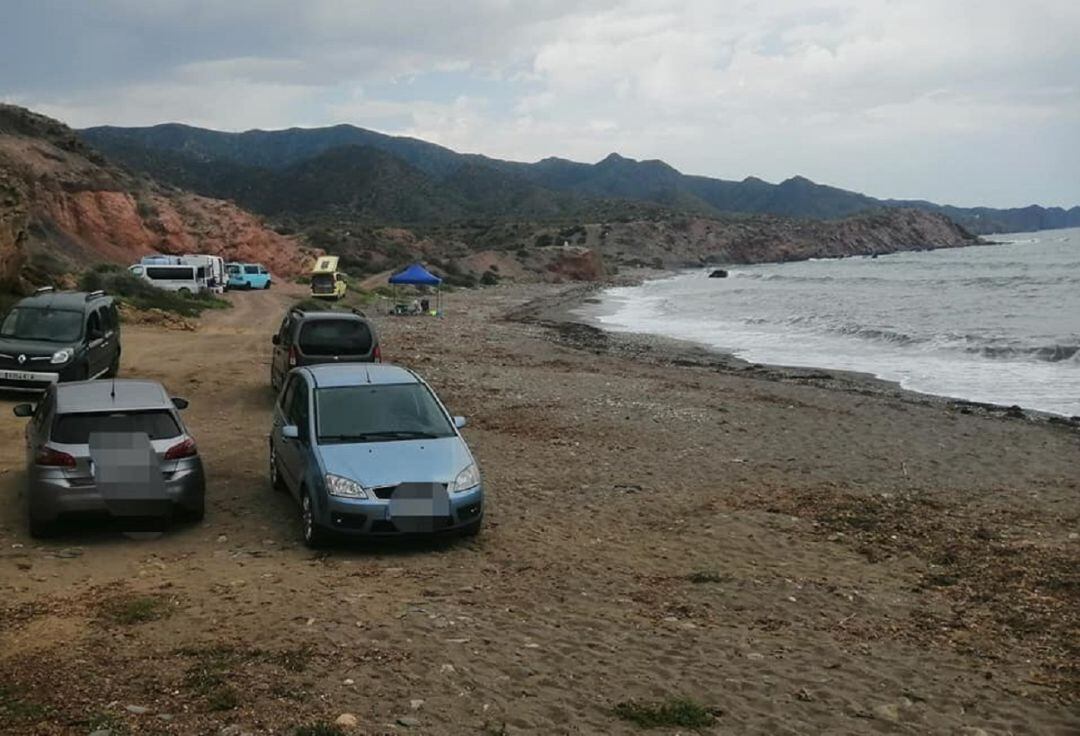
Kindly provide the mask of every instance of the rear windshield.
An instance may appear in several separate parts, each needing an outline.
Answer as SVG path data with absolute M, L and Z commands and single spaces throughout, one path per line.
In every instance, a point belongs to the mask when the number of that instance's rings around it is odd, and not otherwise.
M 303 354 L 311 356 L 330 355 L 367 355 L 372 349 L 372 334 L 367 324 L 359 319 L 345 319 L 331 318 L 304 322 L 301 328 L 298 343 Z
M 171 412 L 164 410 L 151 410 L 149 411 L 93 413 L 59 415 L 55 418 L 52 429 L 51 441 L 62 444 L 88 444 L 90 434 L 95 432 L 112 433 L 146 433 L 151 440 L 161 440 L 174 438 L 181 434 L 180 429 Z
M 332 274 L 316 274 L 312 276 L 311 281 L 312 286 L 323 288 L 328 287 L 332 287 L 334 284 L 334 280 Z
M 83 321 L 83 312 L 77 311 L 43 308 L 16 307 L 9 313 L 0 326 L 0 336 L 25 340 L 39 340 L 55 342 L 71 342 L 79 339 L 82 333 Z

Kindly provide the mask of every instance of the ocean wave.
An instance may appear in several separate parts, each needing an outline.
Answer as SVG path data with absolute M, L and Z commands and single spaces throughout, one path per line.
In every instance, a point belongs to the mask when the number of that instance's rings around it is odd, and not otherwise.
M 1066 362 L 1080 364 L 1080 344 L 1056 344 L 1036 346 L 1014 346 L 986 345 L 968 348 L 968 352 L 976 353 L 991 359 L 1031 359 L 1051 363 Z

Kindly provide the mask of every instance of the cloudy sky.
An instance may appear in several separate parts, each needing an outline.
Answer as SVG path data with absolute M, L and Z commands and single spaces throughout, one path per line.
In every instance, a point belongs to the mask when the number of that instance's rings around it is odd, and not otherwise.
M 685 172 L 737 179 L 752 175 L 776 182 L 795 174 L 878 196 L 917 197 L 964 205 L 1080 205 L 1080 2 L 1073 0 L 768 0 L 757 2 L 714 0 L 471 0 L 412 2 L 408 0 L 0 0 L 0 98 L 53 115 L 76 127 L 104 124 L 139 125 L 176 121 L 225 130 L 323 125 L 341 122 L 430 140 L 458 150 L 526 161 L 553 155 L 594 162 L 613 150 L 634 158 L 661 158 Z

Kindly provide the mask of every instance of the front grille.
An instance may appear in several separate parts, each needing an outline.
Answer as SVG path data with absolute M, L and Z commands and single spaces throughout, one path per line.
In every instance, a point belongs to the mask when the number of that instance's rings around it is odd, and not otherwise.
M 44 381 L 24 381 L 5 379 L 0 378 L 0 391 L 5 390 L 36 390 L 44 391 L 50 384 L 50 382 Z

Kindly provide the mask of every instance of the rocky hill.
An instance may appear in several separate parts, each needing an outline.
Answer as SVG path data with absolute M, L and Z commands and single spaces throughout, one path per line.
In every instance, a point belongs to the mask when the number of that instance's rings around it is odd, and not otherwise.
M 737 181 L 685 175 L 662 161 L 635 161 L 613 153 L 594 165 L 553 158 L 531 164 L 465 154 L 412 138 L 395 137 L 347 125 L 326 128 L 226 133 L 173 124 L 140 128 L 99 127 L 80 131 L 83 138 L 111 157 L 139 171 L 207 195 L 232 198 L 265 212 L 269 209 L 254 199 L 251 181 L 276 177 L 287 186 L 289 169 L 306 163 L 309 176 L 322 167 L 331 177 L 342 166 L 336 159 L 356 157 L 355 147 L 373 149 L 401 161 L 399 179 L 382 178 L 379 188 L 410 190 L 407 182 L 423 176 L 423 184 L 413 196 L 401 197 L 400 208 L 385 210 L 385 202 L 353 201 L 351 214 L 362 219 L 414 224 L 450 221 L 464 216 L 520 218 L 588 216 L 601 210 L 612 212 L 616 202 L 648 203 L 672 210 L 710 216 L 734 213 L 764 213 L 800 218 L 843 218 L 881 207 L 901 207 L 943 213 L 972 232 L 985 233 L 1080 226 L 1080 207 L 1066 209 L 1034 206 L 1014 209 L 960 208 L 923 201 L 880 200 L 862 194 L 819 184 L 797 175 L 776 185 L 753 177 Z M 504 196 L 508 188 L 517 194 L 512 199 Z
M 146 176 L 133 174 L 113 165 L 61 123 L 14 106 L 0 104 L 0 278 L 8 288 L 27 279 L 40 282 L 52 275 L 102 261 L 126 265 L 149 253 L 215 253 L 231 260 L 262 261 L 282 276 L 300 273 L 309 267 L 311 255 L 297 238 L 283 236 L 266 227 L 258 218 L 230 203 L 160 185 Z

